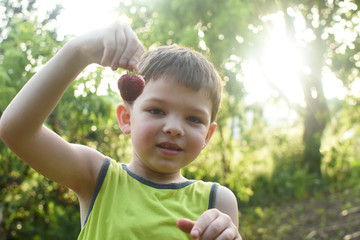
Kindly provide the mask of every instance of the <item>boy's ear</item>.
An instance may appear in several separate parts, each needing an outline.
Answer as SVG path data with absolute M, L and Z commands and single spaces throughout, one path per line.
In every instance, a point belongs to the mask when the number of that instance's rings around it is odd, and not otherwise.
M 210 125 L 209 130 L 208 128 L 208 132 L 205 138 L 205 141 L 202 148 L 203 150 L 206 147 L 212 136 L 215 131 L 217 125 L 216 122 L 212 122 Z
M 118 123 L 120 128 L 124 134 L 130 134 L 131 132 L 130 111 L 130 107 L 125 103 L 121 103 L 117 106 L 116 111 L 116 112 Z

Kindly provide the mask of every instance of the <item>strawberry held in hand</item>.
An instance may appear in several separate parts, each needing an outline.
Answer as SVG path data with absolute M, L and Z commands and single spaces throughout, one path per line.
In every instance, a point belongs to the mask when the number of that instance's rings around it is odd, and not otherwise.
M 143 78 L 135 73 L 135 71 L 131 71 L 133 72 L 128 72 L 128 73 L 121 76 L 118 81 L 118 88 L 120 92 L 122 99 L 128 102 L 132 102 L 133 101 L 142 93 L 145 86 L 145 82 Z

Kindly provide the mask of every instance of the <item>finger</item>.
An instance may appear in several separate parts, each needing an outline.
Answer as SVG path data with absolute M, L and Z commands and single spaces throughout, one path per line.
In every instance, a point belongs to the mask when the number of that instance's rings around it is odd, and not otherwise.
M 181 230 L 186 233 L 190 233 L 195 223 L 195 222 L 188 219 L 182 219 L 184 218 L 177 220 L 177 227 Z
M 107 29 L 104 33 L 104 38 L 103 42 L 104 48 L 103 56 L 100 63 L 103 66 L 110 66 L 112 62 L 112 60 L 116 50 L 116 35 L 110 30 L 112 29 Z
M 137 49 L 133 56 L 132 57 L 129 61 L 129 68 L 132 69 L 136 70 L 137 72 L 138 68 L 138 62 L 140 58 L 144 51 L 144 49 L 143 45 L 139 42 L 141 44 L 139 44 Z
M 116 70 L 119 66 L 119 60 L 123 54 L 124 50 L 127 46 L 128 43 L 126 34 L 124 31 L 124 25 L 115 25 L 114 28 L 115 28 L 116 44 L 115 42 L 116 50 L 113 57 L 111 65 L 112 70 Z
M 191 231 L 191 235 L 193 238 L 197 238 L 203 234 L 203 233 L 212 222 L 218 217 L 219 213 L 219 211 L 215 209 L 211 209 L 204 212 L 195 223 L 192 230 Z
M 226 239 L 233 240 L 235 236 L 234 234 L 235 230 L 235 229 L 232 228 L 231 224 L 231 220 L 222 215 L 218 215 L 208 226 L 202 233 L 201 236 L 202 239 L 219 239 L 217 238 L 224 233 L 226 237 L 227 236 L 230 235 L 230 238 L 219 238 L 220 239 Z
M 134 60 L 133 59 L 134 54 L 136 54 L 138 49 L 141 44 L 135 33 L 133 32 L 129 26 L 126 26 L 124 30 L 125 36 L 126 34 L 127 42 L 125 48 L 122 54 L 119 62 L 119 66 L 123 68 L 129 68 L 130 66 L 130 60 Z
M 238 233 L 234 231 L 236 230 L 231 228 L 226 228 L 225 230 L 218 235 L 215 239 L 218 240 L 241 240 L 241 239 Z M 205 237 L 204 239 L 206 239 Z

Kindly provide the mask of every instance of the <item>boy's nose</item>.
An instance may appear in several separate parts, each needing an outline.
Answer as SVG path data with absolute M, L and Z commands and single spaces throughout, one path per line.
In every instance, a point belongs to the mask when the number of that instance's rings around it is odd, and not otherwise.
M 163 132 L 172 136 L 173 137 L 178 136 L 182 136 L 184 135 L 184 131 L 182 127 L 181 121 L 179 119 L 175 118 L 169 118 L 164 125 L 163 130 Z

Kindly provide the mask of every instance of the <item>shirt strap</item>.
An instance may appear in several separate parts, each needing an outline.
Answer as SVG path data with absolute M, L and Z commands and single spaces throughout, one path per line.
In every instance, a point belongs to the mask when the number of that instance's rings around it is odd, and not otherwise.
M 217 183 L 213 183 L 211 189 L 209 198 L 209 202 L 208 209 L 210 209 L 215 208 L 216 194 L 218 185 Z
M 99 173 L 94 191 L 90 205 L 88 211 L 86 218 L 84 222 L 83 227 L 84 227 L 91 212 L 96 199 L 99 192 L 101 188 L 105 178 L 111 161 L 110 160 L 107 156 L 103 164 Z

